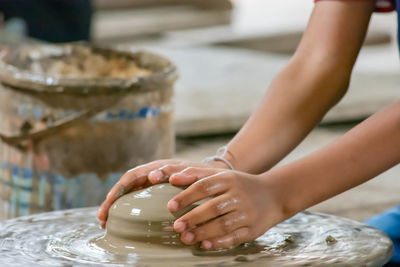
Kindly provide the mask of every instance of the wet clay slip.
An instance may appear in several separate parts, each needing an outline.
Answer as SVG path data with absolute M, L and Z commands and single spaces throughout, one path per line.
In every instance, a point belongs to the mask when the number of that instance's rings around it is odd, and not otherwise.
M 0 222 L 0 266 L 80 266 L 113 265 L 117 264 L 133 266 L 223 266 L 231 265 L 246 266 L 382 266 L 393 254 L 393 246 L 389 238 L 381 232 L 358 222 L 334 216 L 317 213 L 303 212 L 272 228 L 253 242 L 246 243 L 232 249 L 219 251 L 205 251 L 195 246 L 186 246 L 180 242 L 179 235 L 173 232 L 172 225 L 175 218 L 166 207 L 168 200 L 182 190 L 167 184 L 154 186 L 128 194 L 120 198 L 111 208 L 106 233 L 100 228 L 96 218 L 97 207 L 45 213 Z
M 139 249 L 138 245 L 143 243 L 152 245 L 175 246 L 183 246 L 179 238 L 178 234 L 173 231 L 173 221 L 194 207 L 194 204 L 176 213 L 172 214 L 167 208 L 167 202 L 173 197 L 183 190 L 179 188 L 166 183 L 149 187 L 145 189 L 127 194 L 118 199 L 110 208 L 106 228 L 106 235 L 98 240 L 96 244 L 101 247 L 116 254 L 124 254 L 132 252 Z

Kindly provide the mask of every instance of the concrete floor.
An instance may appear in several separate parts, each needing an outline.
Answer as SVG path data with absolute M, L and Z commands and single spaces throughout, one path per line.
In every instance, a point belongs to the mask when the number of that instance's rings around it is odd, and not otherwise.
M 370 181 L 310 208 L 310 210 L 337 215 L 361 221 L 368 219 L 368 218 L 389 208 L 400 204 L 400 165 L 383 173 Z M 176 157 L 191 160 L 199 161 L 205 157 L 214 154 L 217 148 L 227 143 L 233 135 L 223 135 L 225 136 L 203 137 L 182 139 L 178 139 Z M 332 126 L 318 127 L 290 154 L 283 160 L 282 164 L 292 161 L 322 147 L 337 138 L 350 129 L 353 125 L 344 125 L 342 126 Z

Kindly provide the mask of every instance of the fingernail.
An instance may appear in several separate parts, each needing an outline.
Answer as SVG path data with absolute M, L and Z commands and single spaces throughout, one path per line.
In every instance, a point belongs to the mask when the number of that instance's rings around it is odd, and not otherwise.
M 185 223 L 181 221 L 176 221 L 174 224 L 174 228 L 176 232 L 180 232 L 179 233 L 184 231 L 186 227 L 186 223 Z
M 164 176 L 163 172 L 160 170 L 154 170 L 149 173 L 149 178 L 156 180 L 158 182 L 162 180 Z
M 212 247 L 212 243 L 210 241 L 206 240 L 205 239 L 202 243 L 202 247 L 205 249 L 210 249 Z
M 177 211 L 179 207 L 179 206 L 178 202 L 174 200 L 170 200 L 167 205 L 168 209 L 172 211 Z
M 185 240 L 187 243 L 191 243 L 194 239 L 194 234 L 190 232 L 184 232 L 183 235 L 184 242 Z

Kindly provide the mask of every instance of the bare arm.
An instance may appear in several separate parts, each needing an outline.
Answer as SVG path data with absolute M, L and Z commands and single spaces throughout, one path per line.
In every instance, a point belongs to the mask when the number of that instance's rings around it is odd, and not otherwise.
M 298 144 L 321 119 L 326 112 L 342 97 L 347 89 L 352 69 L 366 32 L 374 4 L 372 0 L 370 2 L 360 1 L 327 1 L 316 4 L 308 26 L 299 47 L 287 67 L 275 78 L 258 108 L 228 146 L 229 152 L 227 156 L 237 170 L 252 173 L 261 173 L 269 169 L 278 162 Z M 205 167 L 226 168 L 225 164 L 218 161 L 202 164 L 178 160 L 161 160 L 139 166 L 125 173 L 110 191 L 99 210 L 98 216 L 103 228 L 107 219 L 108 211 L 114 201 L 125 193 L 145 187 L 155 183 L 168 181 L 169 175 L 183 170 L 188 167 Z
M 297 144 L 314 126 L 331 106 L 335 104 L 345 91 L 373 9 L 373 2 L 344 2 L 329 1 L 319 3 L 315 9 L 306 33 L 299 48 L 288 67 L 283 70 L 274 81 L 260 106 L 240 132 L 229 145 L 233 163 L 237 169 L 246 172 L 231 171 L 209 168 L 191 168 L 175 174 L 171 173 L 170 182 L 176 185 L 191 185 L 185 190 L 173 198 L 167 205 L 171 211 L 179 210 L 192 203 L 207 197 L 213 198 L 179 218 L 173 226 L 176 231 L 182 233 L 181 238 L 184 243 L 189 244 L 200 242 L 205 249 L 227 247 L 254 239 L 276 224 L 288 218 L 298 212 L 368 180 L 400 162 L 400 102 L 373 116 L 330 145 L 304 158 L 258 175 L 252 175 L 245 172 L 258 173 L 270 168 Z
M 367 3 L 363 1 L 324 1 L 316 4 L 303 38 L 295 54 L 289 63 L 272 82 L 266 94 L 258 108 L 228 146 L 229 152 L 227 156 L 237 170 L 253 173 L 260 173 L 269 169 L 278 162 L 303 140 L 303 139 L 322 118 L 329 109 L 338 102 L 345 93 L 348 86 L 352 69 L 365 36 L 372 11 L 374 7 L 374 1 Z
M 278 179 L 286 204 L 286 209 L 291 215 L 369 180 L 392 167 L 400 162 L 400 101 L 390 107 L 374 115 L 328 146 L 304 158 L 287 165 L 264 174 L 269 179 Z
M 313 205 L 358 185 L 376 176 L 400 162 L 400 101 L 392 106 L 374 115 L 326 147 L 292 163 L 279 167 L 260 175 L 251 175 L 243 172 L 223 171 L 217 169 L 195 168 L 175 174 L 170 178 L 170 182 L 177 185 L 193 184 L 173 198 L 168 204 L 170 211 L 177 211 L 192 203 L 207 197 L 213 198 L 179 218 L 174 225 L 175 230 L 182 233 L 181 238 L 184 243 L 189 244 L 201 242 L 203 247 L 208 249 L 215 248 L 228 247 L 254 239 L 276 224 Z

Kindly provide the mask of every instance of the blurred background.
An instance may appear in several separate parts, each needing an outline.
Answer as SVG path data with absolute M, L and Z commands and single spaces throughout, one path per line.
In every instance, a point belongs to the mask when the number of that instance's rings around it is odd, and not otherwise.
M 177 66 L 179 77 L 175 85 L 174 104 L 174 127 L 176 135 L 175 157 L 196 160 L 214 154 L 217 148 L 227 143 L 246 120 L 266 91 L 271 80 L 288 61 L 298 45 L 313 7 L 313 0 L 290 0 L 270 1 L 248 0 L 112 0 L 41 1 L 1 0 L 0 5 L 1 22 L 0 39 L 1 47 L 9 49 L 21 44 L 85 42 L 122 51 L 146 50 L 159 54 L 170 60 Z M 288 162 L 311 152 L 327 144 L 373 113 L 399 99 L 400 82 L 398 48 L 396 42 L 396 14 L 374 14 L 366 40 L 356 65 L 349 91 L 342 101 L 329 112 L 321 123 L 299 147 L 283 161 Z M 321 211 L 362 221 L 377 213 L 400 203 L 400 165 L 388 171 L 371 181 L 312 208 L 316 211 Z M 10 204 L 2 204 L 3 214 L 10 214 Z

